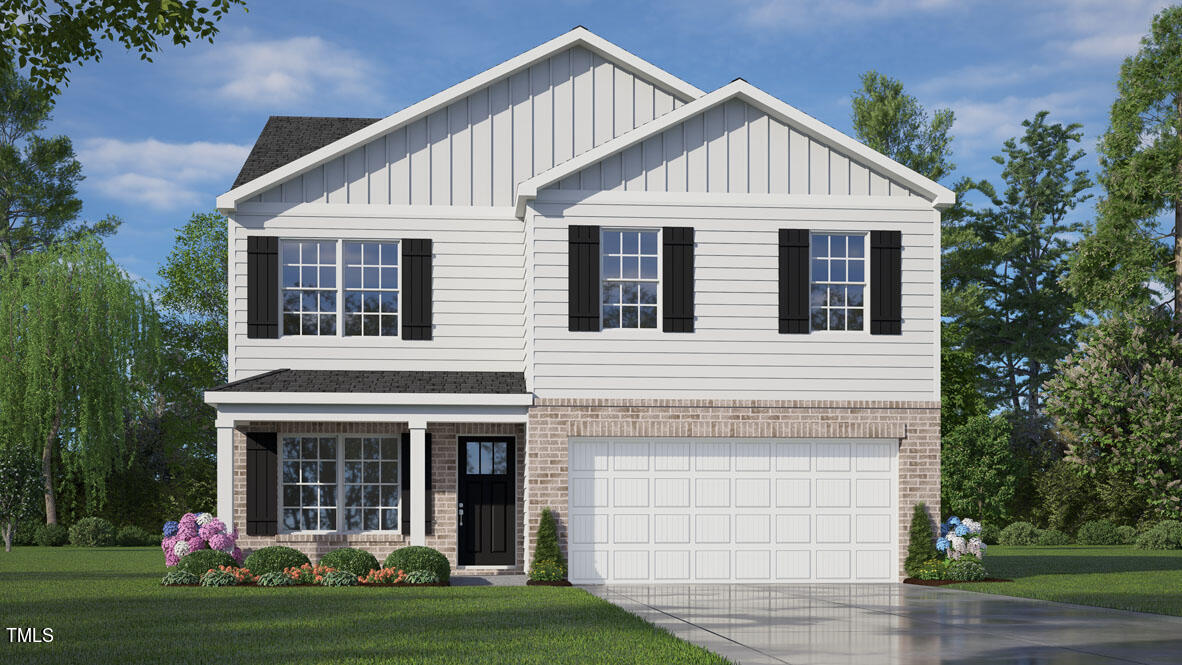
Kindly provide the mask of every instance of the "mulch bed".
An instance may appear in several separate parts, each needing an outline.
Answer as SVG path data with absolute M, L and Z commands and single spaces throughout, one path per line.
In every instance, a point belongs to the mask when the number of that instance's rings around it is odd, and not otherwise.
M 536 580 L 527 580 L 525 585 L 532 586 L 547 586 L 568 587 L 572 586 L 571 582 L 567 580 L 550 581 Z
M 451 584 L 442 582 L 416 584 L 401 582 L 402 583 L 380 584 L 363 584 L 355 585 L 358 587 L 447 587 Z M 314 584 L 297 584 L 273 587 L 263 587 L 253 583 L 236 584 L 235 587 L 244 587 L 274 589 L 312 587 L 319 587 L 324 585 Z M 200 584 L 177 584 L 173 585 L 162 585 L 160 586 L 181 587 L 200 587 Z M 231 588 L 229 587 L 209 587 L 212 588 Z M 569 582 L 564 585 L 569 586 Z
M 1011 582 L 1014 580 L 1001 578 L 985 578 L 987 579 L 971 582 L 964 582 L 952 580 L 923 580 L 915 578 L 906 578 L 902 583 L 926 586 L 942 586 L 954 584 L 994 583 L 997 582 Z

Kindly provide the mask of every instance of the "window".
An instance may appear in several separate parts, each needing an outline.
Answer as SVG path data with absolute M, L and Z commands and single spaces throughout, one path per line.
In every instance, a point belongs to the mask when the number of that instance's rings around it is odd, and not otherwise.
M 282 272 L 283 335 L 348 336 L 398 336 L 399 284 L 399 243 L 395 241 L 346 241 L 342 243 L 342 265 L 338 265 L 337 241 L 317 241 L 285 240 L 281 243 Z M 343 315 L 343 326 L 338 326 L 338 315 Z
M 603 329 L 623 328 L 640 329 L 657 327 L 658 287 L 658 230 L 611 230 L 603 230 L 601 239 L 602 275 L 601 325 Z
M 860 331 L 864 329 L 864 297 L 866 284 L 865 234 L 813 234 L 811 238 L 811 273 L 810 316 L 811 330 L 839 330 Z
M 398 437 L 343 436 L 343 442 L 336 436 L 293 436 L 282 436 L 282 522 L 285 531 L 398 531 L 400 524 L 400 447 Z
M 466 446 L 466 475 L 505 475 L 509 473 L 508 466 L 508 443 L 504 441 L 467 441 Z

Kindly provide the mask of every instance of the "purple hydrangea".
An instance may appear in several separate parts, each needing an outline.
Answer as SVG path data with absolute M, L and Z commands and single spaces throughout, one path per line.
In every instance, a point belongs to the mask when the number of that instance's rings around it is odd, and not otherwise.
M 205 540 L 210 540 L 213 536 L 225 533 L 225 524 L 218 519 L 214 518 L 209 522 L 199 527 L 198 531 L 198 535 Z
M 189 551 L 192 552 L 207 548 L 207 541 L 199 536 L 196 536 L 187 540 L 189 547 Z
M 176 521 L 167 521 L 163 526 L 163 536 L 168 537 L 175 536 L 177 532 L 180 524 Z
M 178 565 L 180 557 L 171 551 L 165 552 L 165 560 L 166 566 L 170 567 Z
M 172 551 L 176 543 L 179 539 L 175 535 L 162 539 L 161 545 L 162 549 L 166 554 Z
M 208 539 L 208 544 L 211 549 L 223 551 L 228 553 L 232 552 L 236 545 L 234 540 L 229 535 L 222 533 L 217 533 Z
M 244 558 L 243 553 L 241 549 L 236 546 L 231 553 L 232 558 L 234 559 L 239 566 L 241 566 Z

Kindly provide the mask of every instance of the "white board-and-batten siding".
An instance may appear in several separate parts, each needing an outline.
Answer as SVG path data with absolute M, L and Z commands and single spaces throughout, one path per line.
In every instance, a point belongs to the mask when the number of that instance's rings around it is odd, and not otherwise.
M 524 255 L 523 223 L 510 215 L 470 215 L 455 218 L 425 216 L 399 217 L 389 213 L 363 216 L 308 214 L 290 210 L 280 215 L 251 215 L 241 211 L 230 219 L 230 381 L 275 369 L 522 371 L 524 360 Z M 433 340 L 409 341 L 396 337 L 281 336 L 277 339 L 251 339 L 247 337 L 247 234 L 275 235 L 282 239 L 365 240 L 400 240 L 406 238 L 430 238 L 433 242 Z
M 644 397 L 656 395 L 688 398 L 914 400 L 938 399 L 938 213 L 917 196 L 909 199 L 914 205 L 876 208 L 872 200 L 858 199 L 860 205 L 804 207 L 746 206 L 740 203 L 704 205 L 702 197 L 679 205 L 670 202 L 636 205 L 634 194 L 614 203 L 610 192 L 574 203 L 574 193 L 543 192 L 531 206 L 532 244 L 527 268 L 532 309 L 527 374 L 538 397 Z M 692 225 L 695 229 L 695 333 L 665 333 L 660 330 L 569 332 L 567 321 L 567 226 L 573 224 L 643 228 Z M 902 231 L 902 336 L 885 336 L 859 332 L 778 333 L 778 232 L 779 228 L 806 228 L 820 232 L 895 230 Z
M 512 206 L 517 184 L 660 116 L 688 101 L 583 47 L 573 47 L 501 79 L 445 107 L 261 193 L 251 200 L 263 203 L 318 203 L 475 206 Z
M 914 196 L 904 185 L 780 121 L 742 100 L 730 99 L 592 165 L 554 185 L 549 189 L 600 191 L 636 191 L 857 196 Z

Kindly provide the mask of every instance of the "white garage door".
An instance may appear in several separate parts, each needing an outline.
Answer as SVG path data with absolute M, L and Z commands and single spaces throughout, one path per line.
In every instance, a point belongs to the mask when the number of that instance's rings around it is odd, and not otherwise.
M 680 582 L 836 582 L 893 581 L 897 579 L 896 459 L 897 441 L 886 439 L 773 439 L 571 438 L 569 442 L 569 576 L 575 583 Z

